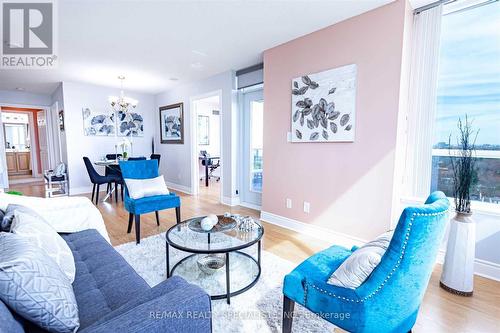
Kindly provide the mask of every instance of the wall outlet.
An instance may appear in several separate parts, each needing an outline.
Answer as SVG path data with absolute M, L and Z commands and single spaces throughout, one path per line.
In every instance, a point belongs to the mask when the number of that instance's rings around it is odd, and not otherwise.
M 287 198 L 286 201 L 286 208 L 288 208 L 288 209 L 292 208 L 292 200 L 289 198 Z
M 310 211 L 310 203 L 305 201 L 304 200 L 304 204 L 303 209 L 305 213 L 309 213 Z

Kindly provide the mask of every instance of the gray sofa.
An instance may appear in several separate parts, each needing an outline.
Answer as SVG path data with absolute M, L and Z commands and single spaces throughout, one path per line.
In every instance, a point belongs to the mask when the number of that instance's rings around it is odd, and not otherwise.
M 211 332 L 211 298 L 199 287 L 189 284 L 180 277 L 173 277 L 152 288 L 148 285 L 96 230 L 92 229 L 76 233 L 62 235 L 73 253 L 76 267 L 76 275 L 73 287 L 79 311 L 80 326 L 78 333 L 97 332 Z M 0 332 L 16 333 L 23 332 L 46 332 L 12 311 L 0 300 Z

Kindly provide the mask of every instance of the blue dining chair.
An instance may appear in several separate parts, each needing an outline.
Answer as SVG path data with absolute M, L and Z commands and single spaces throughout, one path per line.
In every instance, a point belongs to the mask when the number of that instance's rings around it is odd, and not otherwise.
M 354 251 L 338 246 L 333 246 L 312 256 L 303 262 L 284 278 L 283 291 L 284 295 L 283 314 L 283 332 L 291 332 L 294 306 L 296 302 L 337 326 L 350 332 L 410 332 L 416 320 L 420 304 L 426 290 L 444 234 L 448 218 L 449 201 L 442 192 L 434 192 L 427 199 L 424 205 L 404 208 L 387 250 L 370 276 L 357 289 L 349 289 L 328 284 L 327 281 L 331 275 Z
M 181 204 L 179 196 L 172 192 L 167 195 L 159 195 L 137 199 L 133 199 L 129 197 L 128 190 L 125 182 L 125 195 L 124 202 L 125 208 L 129 213 L 129 220 L 127 233 L 131 232 L 132 225 L 135 216 L 135 223 L 136 243 L 140 244 L 140 215 L 146 213 L 155 212 L 158 227 L 160 224 L 158 211 L 166 209 L 175 208 L 176 212 L 176 222 L 181 223 L 180 206 Z M 119 163 L 123 178 L 126 179 L 147 179 L 154 178 L 159 176 L 158 164 L 156 160 L 137 160 L 133 161 L 120 161 Z

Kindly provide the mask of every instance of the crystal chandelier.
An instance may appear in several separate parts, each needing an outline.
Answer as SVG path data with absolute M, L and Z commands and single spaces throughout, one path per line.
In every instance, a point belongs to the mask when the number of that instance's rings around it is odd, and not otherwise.
M 138 103 L 138 101 L 134 99 L 125 96 L 124 93 L 123 86 L 123 82 L 126 78 L 123 76 L 118 76 L 118 78 L 121 82 L 121 86 L 120 95 L 119 97 L 113 96 L 109 96 L 108 100 L 110 104 L 114 111 L 118 112 L 129 113 L 130 109 L 136 107 Z

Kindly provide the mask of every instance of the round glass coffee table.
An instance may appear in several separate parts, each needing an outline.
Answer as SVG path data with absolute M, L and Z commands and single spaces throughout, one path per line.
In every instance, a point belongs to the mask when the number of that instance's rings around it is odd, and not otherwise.
M 253 230 L 242 231 L 234 224 L 230 229 L 215 228 L 210 232 L 206 232 L 194 227 L 195 223 L 200 221 L 203 217 L 198 217 L 186 220 L 170 228 L 166 234 L 166 262 L 167 278 L 174 275 L 182 276 L 187 282 L 198 285 L 210 295 L 212 300 L 222 299 L 226 298 L 229 305 L 230 298 L 248 290 L 257 283 L 261 273 L 261 240 L 264 233 L 263 227 L 255 221 Z M 189 254 L 185 257 L 179 260 L 170 268 L 171 254 L 170 247 Z M 251 246 L 257 244 L 257 258 L 255 258 L 255 249 Z

